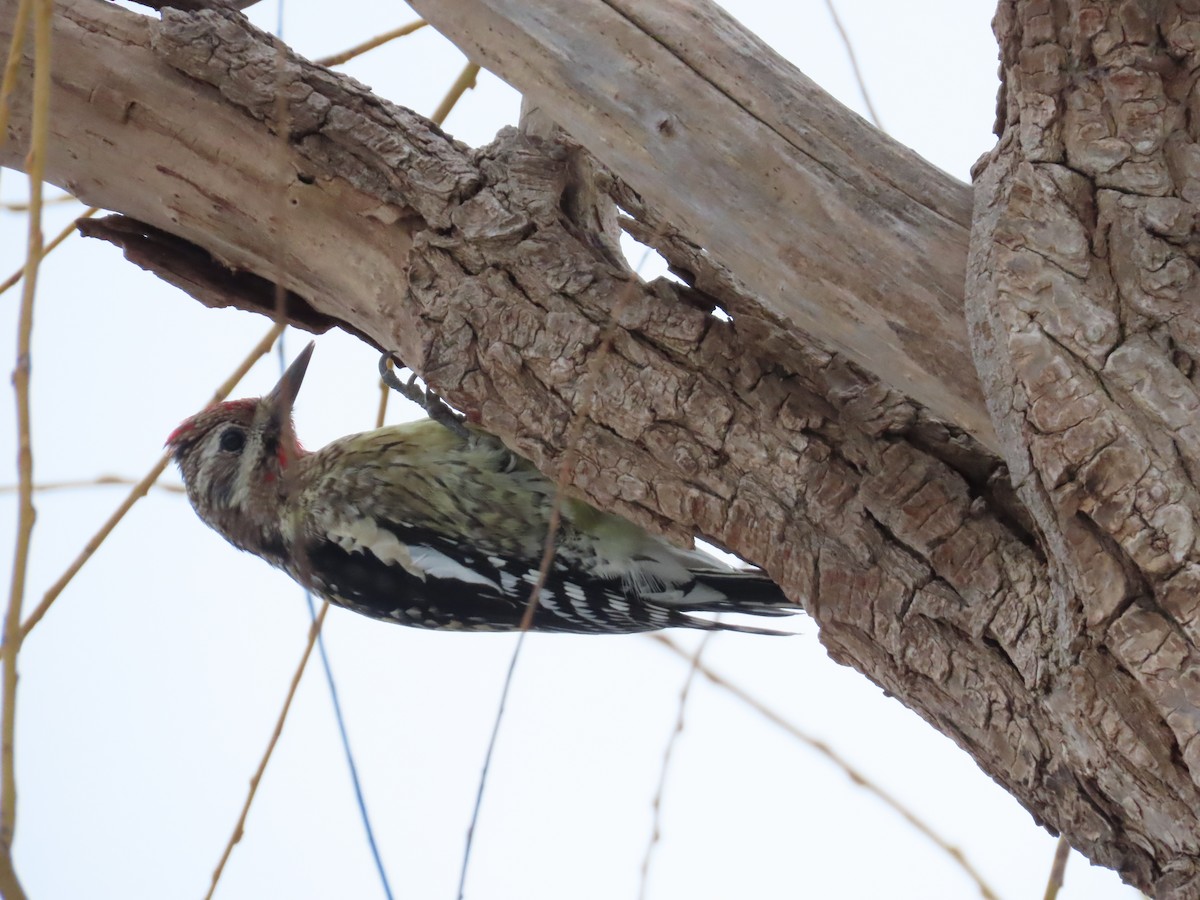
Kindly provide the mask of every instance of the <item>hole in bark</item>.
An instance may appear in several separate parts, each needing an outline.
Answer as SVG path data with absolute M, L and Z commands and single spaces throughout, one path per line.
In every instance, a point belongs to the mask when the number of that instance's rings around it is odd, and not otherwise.
M 652 247 L 637 240 L 626 233 L 621 234 L 621 248 L 626 261 L 631 268 L 645 281 L 650 281 L 658 277 L 665 277 L 678 283 L 684 283 L 671 272 L 667 260 Z
M 686 264 L 680 264 L 678 260 L 674 266 L 652 246 L 632 235 L 636 234 L 649 240 L 656 240 L 656 232 L 620 207 L 621 248 L 627 264 L 645 281 L 662 278 L 689 288 L 695 288 L 696 277 Z M 699 307 L 704 308 L 715 318 L 723 322 L 732 322 L 732 317 L 727 310 L 716 305 L 707 293 L 696 289 L 690 302 Z M 703 249 L 695 246 L 694 251 L 701 255 L 706 255 Z

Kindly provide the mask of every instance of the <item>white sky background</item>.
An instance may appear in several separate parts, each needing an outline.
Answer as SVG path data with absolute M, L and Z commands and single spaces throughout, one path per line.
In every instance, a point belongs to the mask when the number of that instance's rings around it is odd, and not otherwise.
M 137 506 L 30 637 L 20 657 L 18 868 L 31 898 L 201 898 L 235 820 L 302 649 L 309 620 L 301 589 L 260 561 L 231 548 L 203 526 L 180 496 L 157 491 Z M 644 637 L 532 636 L 525 646 L 488 785 L 467 892 L 470 900 L 634 900 L 652 821 L 651 803 L 687 666 Z M 647 898 L 956 898 L 978 895 L 950 859 L 830 764 L 703 680 L 696 681 L 669 777 Z M 73 237 L 41 269 L 33 349 L 35 469 L 38 481 L 142 474 L 154 463 L 171 428 L 198 408 L 270 325 L 262 317 L 208 310 L 123 261 L 114 247 Z M 396 897 L 452 900 L 479 770 L 514 637 L 430 633 L 388 625 L 334 609 L 324 630 L 376 832 Z M 705 661 L 801 727 L 825 740 L 959 847 L 1005 899 L 1042 896 L 1055 842 L 957 747 L 856 673 L 828 661 L 808 620 L 794 639 L 718 634 Z M 221 898 L 382 898 L 355 804 L 323 676 L 315 656 L 217 895 Z M 894 136 L 959 178 L 990 145 L 998 62 L 989 23 L 995 0 L 840 0 L 839 7 L 879 114 Z M 298 431 L 308 447 L 372 426 L 378 400 L 375 353 L 348 336 L 322 336 L 297 408 Z M 824 0 L 725 0 L 731 12 L 845 104 L 864 108 Z M 428 28 L 352 62 L 344 69 L 390 99 L 428 115 L 464 64 L 454 48 Z M 39 494 L 27 605 L 32 607 L 124 495 L 125 487 Z M 399 4 L 287 0 L 285 40 L 311 58 L 337 51 L 414 17 Z M 445 124 L 456 137 L 478 146 L 517 116 L 518 95 L 486 72 Z M 1129 898 L 1137 894 L 1074 854 L 1062 898 Z M 0 277 L 18 266 L 25 246 L 23 217 L 0 212 Z M 15 290 L 0 300 L 0 367 L 11 369 L 18 306 Z M 262 394 L 279 375 L 274 355 L 258 365 L 236 395 Z M 15 415 L 10 391 L 0 391 L 0 442 L 13 457 Z M 0 549 L 12 546 L 15 501 L 0 494 Z M 25 197 L 24 177 L 6 171 L 0 189 L 9 201 Z M 60 205 L 45 216 L 49 236 L 78 212 Z M 275 5 L 262 2 L 253 18 L 273 27 Z M 414 416 L 396 397 L 388 420 Z M 289 356 L 309 338 L 289 332 Z M 672 634 L 693 647 L 697 633 Z

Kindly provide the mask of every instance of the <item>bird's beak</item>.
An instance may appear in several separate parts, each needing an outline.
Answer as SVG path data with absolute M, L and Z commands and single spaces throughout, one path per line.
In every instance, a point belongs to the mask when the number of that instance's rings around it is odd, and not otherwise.
M 280 421 L 288 421 L 315 347 L 315 341 L 309 343 L 298 355 L 269 394 L 264 398 L 273 412 L 278 416 Z

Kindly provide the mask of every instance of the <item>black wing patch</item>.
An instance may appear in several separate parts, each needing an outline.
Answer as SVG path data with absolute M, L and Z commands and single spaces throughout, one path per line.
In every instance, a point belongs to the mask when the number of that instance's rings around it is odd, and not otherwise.
M 365 548 L 348 550 L 329 540 L 315 540 L 305 548 L 306 576 L 316 591 L 330 601 L 371 617 L 423 628 L 478 631 L 511 631 L 519 628 L 537 574 L 537 562 L 492 556 L 463 547 L 422 529 L 388 525 L 388 530 L 416 552 L 425 547 L 448 557 L 479 576 L 479 580 L 414 574 L 397 563 L 384 562 Z M 619 580 L 599 580 L 556 559 L 546 580 L 532 626 L 537 631 L 581 633 L 630 633 L 692 623 L 675 610 L 649 604 L 625 593 Z

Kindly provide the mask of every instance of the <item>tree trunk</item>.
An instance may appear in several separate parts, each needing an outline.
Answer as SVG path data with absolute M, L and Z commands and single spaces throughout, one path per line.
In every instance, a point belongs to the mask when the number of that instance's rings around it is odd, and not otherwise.
M 1004 72 L 998 146 L 979 168 L 966 300 L 975 355 L 1002 448 L 1054 582 L 1041 614 L 1046 624 L 1047 703 L 1065 723 L 1063 755 L 1104 802 L 1105 820 L 1085 837 L 1104 842 L 1106 832 L 1150 851 L 1143 863 L 1126 854 L 1123 865 L 1142 874 L 1161 895 L 1197 896 L 1196 784 L 1200 776 L 1199 568 L 1195 534 L 1200 502 L 1195 480 L 1200 459 L 1196 358 L 1200 358 L 1197 312 L 1196 223 L 1200 162 L 1196 139 L 1197 3 L 1002 1 L 995 23 Z
M 580 166 L 581 146 L 510 131 L 476 153 L 347 79 L 297 59 L 231 11 L 165 12 L 161 23 L 87 0 L 59 0 L 56 57 L 51 180 L 128 217 L 91 228 L 202 300 L 274 312 L 273 282 L 291 291 L 284 314 L 306 328 L 344 327 L 399 354 L 440 392 L 549 473 L 563 452 L 591 355 L 615 314 L 613 350 L 600 374 L 570 477 L 574 488 L 598 504 L 685 540 L 701 533 L 765 568 L 814 618 L 833 657 L 860 670 L 955 740 L 1040 820 L 1140 888 L 1161 897 L 1198 895 L 1194 651 L 1194 425 L 1192 274 L 1193 141 L 1188 131 L 1194 29 L 1179 3 L 1005 1 L 997 20 L 1006 78 L 1002 142 L 981 173 L 964 308 L 969 193 L 846 112 L 705 0 L 635 5 L 596 30 L 579 25 L 624 3 L 544 3 L 534 24 L 511 2 L 418 3 L 457 41 L 520 88 L 602 164 Z M 662 252 L 690 285 L 637 282 L 571 199 L 600 190 L 630 215 L 623 227 Z M 707 153 L 713 120 L 756 135 L 754 158 L 730 169 L 728 153 Z M 587 70 L 654 76 L 613 92 L 544 68 L 586 54 Z M 20 92 L 0 162 L 20 166 L 28 135 L 28 94 Z M 8 41 L 16 0 L 0 0 L 0 40 Z M 703 179 L 725 177 L 718 197 Z M 608 95 L 645 102 L 622 109 Z

